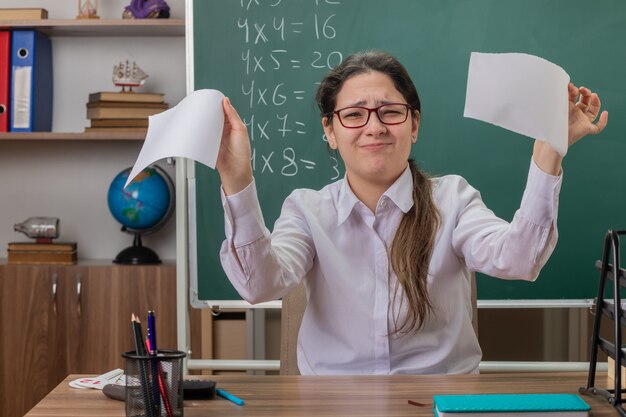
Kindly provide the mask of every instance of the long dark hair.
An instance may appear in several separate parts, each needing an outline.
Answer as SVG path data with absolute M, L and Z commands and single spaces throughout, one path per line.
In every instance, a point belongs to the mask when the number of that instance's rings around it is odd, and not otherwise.
M 413 180 L 413 207 L 402 217 L 390 249 L 390 263 L 398 278 L 398 284 L 394 290 L 393 305 L 397 303 L 398 285 L 406 296 L 408 313 L 399 325 L 398 316 L 394 317 L 395 333 L 407 333 L 421 328 L 427 316 L 433 309 L 427 290 L 427 281 L 428 269 L 440 220 L 438 211 L 433 201 L 430 177 L 418 169 L 414 161 L 408 160 Z M 322 116 L 327 118 L 327 124 L 331 123 L 337 97 L 345 81 L 354 76 L 375 71 L 385 74 L 393 81 L 395 87 L 403 96 L 412 109 L 412 117 L 417 118 L 422 109 L 416 88 L 404 66 L 393 55 L 380 51 L 367 51 L 350 55 L 338 66 L 329 72 L 321 82 L 316 94 L 316 100 Z M 400 307 L 404 301 L 405 297 L 400 297 Z

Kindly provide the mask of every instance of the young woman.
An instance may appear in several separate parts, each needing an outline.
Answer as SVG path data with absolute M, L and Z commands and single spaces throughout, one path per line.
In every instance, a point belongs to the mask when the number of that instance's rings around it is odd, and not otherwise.
M 295 189 L 285 202 L 272 234 L 265 227 L 252 174 L 250 146 L 246 128 L 227 98 L 223 101 L 225 124 L 217 165 L 222 183 L 227 236 L 220 252 L 223 268 L 242 297 L 252 303 L 279 299 L 304 280 L 308 301 L 298 339 L 298 367 L 302 374 L 475 373 L 482 354 L 471 324 L 471 271 L 477 271 L 505 279 L 535 280 L 557 242 L 556 222 L 562 158 L 545 142 L 535 141 L 526 188 L 518 211 L 510 223 L 498 218 L 484 205 L 479 193 L 461 177 L 452 175 L 430 179 L 408 159 L 412 145 L 416 142 L 420 124 L 420 101 L 415 87 L 404 67 L 393 57 L 383 52 L 368 52 L 353 54 L 324 78 L 316 94 L 329 147 L 338 150 L 346 166 L 346 177 L 317 191 L 308 189 Z M 569 85 L 569 145 L 586 135 L 600 133 L 608 122 L 607 112 L 599 116 L 600 99 L 588 89 Z

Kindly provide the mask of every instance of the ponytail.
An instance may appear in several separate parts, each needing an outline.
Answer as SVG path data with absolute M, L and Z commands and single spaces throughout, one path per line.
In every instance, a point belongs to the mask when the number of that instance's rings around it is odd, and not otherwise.
M 422 327 L 426 318 L 432 311 L 433 307 L 428 295 L 427 284 L 428 269 L 434 246 L 436 234 L 441 219 L 433 200 L 431 182 L 430 177 L 420 171 L 413 160 L 408 160 L 413 180 L 413 207 L 403 216 L 391 246 L 390 257 L 391 265 L 397 276 L 397 284 L 392 298 L 395 306 L 400 286 L 405 297 L 401 298 L 401 306 L 405 298 L 408 304 L 408 310 L 407 315 L 398 327 L 398 316 L 394 318 L 395 329 L 393 333 L 408 333 Z

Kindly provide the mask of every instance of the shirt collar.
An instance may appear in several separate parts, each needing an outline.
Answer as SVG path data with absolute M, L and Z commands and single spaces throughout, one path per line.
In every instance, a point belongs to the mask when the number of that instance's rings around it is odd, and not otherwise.
M 399 178 L 395 181 L 383 195 L 388 197 L 403 213 L 407 213 L 414 205 L 413 196 L 413 187 L 414 187 L 412 174 L 408 163 L 406 168 Z
M 346 220 L 352 211 L 355 205 L 360 201 L 353 192 L 348 182 L 346 173 L 343 179 L 339 190 L 338 203 L 338 210 L 337 224 L 340 225 Z
M 413 189 L 413 179 L 408 163 L 406 168 L 397 180 L 382 194 L 390 199 L 402 212 L 407 213 L 413 205 L 412 191 Z M 346 176 L 344 176 L 339 192 L 337 213 L 338 211 L 337 224 L 340 225 L 348 218 L 355 206 L 360 201 L 356 196 L 350 187 Z

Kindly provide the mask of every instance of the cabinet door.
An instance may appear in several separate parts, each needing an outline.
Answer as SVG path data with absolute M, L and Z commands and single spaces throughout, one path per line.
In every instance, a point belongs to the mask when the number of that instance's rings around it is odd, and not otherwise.
M 0 416 L 22 416 L 40 400 L 67 375 L 67 363 L 59 349 L 65 342 L 66 338 L 60 318 L 64 315 L 63 287 L 67 284 L 64 280 L 64 270 L 53 271 L 49 266 L 27 265 L 3 265 L 0 283 L 0 333 L 2 337 L 0 351 L 2 366 L 0 377 Z
M 53 307 L 56 311 L 57 320 L 50 326 L 49 333 L 54 335 L 53 339 L 55 343 L 54 348 L 56 355 L 55 360 L 57 372 L 62 373 L 64 377 L 71 373 L 76 373 L 76 367 L 75 363 L 80 349 L 80 323 L 82 312 L 82 291 L 83 283 L 88 272 L 88 268 L 84 266 L 58 267 L 50 267 L 52 277 L 58 277 L 58 285 L 56 303 Z
M 121 353 L 135 349 L 131 329 L 131 315 L 134 314 L 140 317 L 145 335 L 147 310 L 156 311 L 158 343 L 160 348 L 176 348 L 176 314 L 175 269 L 174 265 L 140 266 L 106 265 L 104 266 L 90 266 L 89 271 L 82 281 L 80 330 L 78 335 L 79 345 L 76 363 L 71 365 L 74 373 L 103 373 L 115 368 L 125 368 Z

